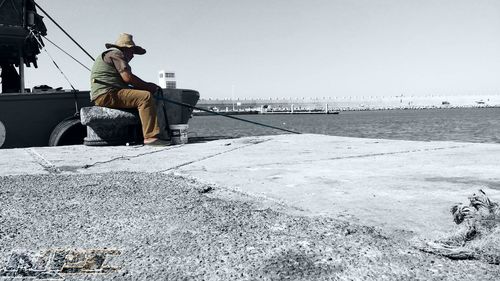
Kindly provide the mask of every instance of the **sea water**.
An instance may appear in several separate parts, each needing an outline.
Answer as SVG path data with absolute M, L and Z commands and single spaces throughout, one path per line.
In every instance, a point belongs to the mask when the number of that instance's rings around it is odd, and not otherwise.
M 240 115 L 236 117 L 284 128 L 304 133 L 324 134 L 337 136 L 426 141 L 449 141 L 495 143 L 500 143 L 500 108 L 455 108 L 451 109 L 392 110 L 368 111 L 344 111 L 337 115 L 326 114 L 266 115 Z M 219 116 L 196 116 L 189 120 L 189 138 L 228 138 L 248 136 L 282 134 L 287 133 L 277 130 L 263 127 Z

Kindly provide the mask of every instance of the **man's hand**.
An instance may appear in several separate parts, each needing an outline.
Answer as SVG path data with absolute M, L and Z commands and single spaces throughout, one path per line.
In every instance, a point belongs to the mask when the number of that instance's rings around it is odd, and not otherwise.
M 153 83 L 148 82 L 148 84 L 147 82 L 149 88 L 148 91 L 152 93 L 155 93 L 159 90 L 157 89 L 162 89 L 159 86 Z
M 144 81 L 135 75 L 131 73 L 131 71 L 126 70 L 121 72 L 120 73 L 121 77 L 124 82 L 132 86 L 137 89 L 146 90 L 150 92 L 151 93 L 155 93 L 159 87 L 159 86 L 153 83 Z

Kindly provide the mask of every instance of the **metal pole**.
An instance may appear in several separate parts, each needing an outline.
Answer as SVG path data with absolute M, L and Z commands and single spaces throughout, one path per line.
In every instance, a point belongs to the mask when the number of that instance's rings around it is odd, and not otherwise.
M 232 98 L 231 96 L 232 102 L 232 109 L 233 113 L 235 111 L 234 102 L 234 86 L 233 84 L 231 88 Z
M 20 83 L 20 92 L 23 93 L 25 92 L 25 88 L 24 71 L 24 59 L 22 55 L 20 57 L 19 67 Z

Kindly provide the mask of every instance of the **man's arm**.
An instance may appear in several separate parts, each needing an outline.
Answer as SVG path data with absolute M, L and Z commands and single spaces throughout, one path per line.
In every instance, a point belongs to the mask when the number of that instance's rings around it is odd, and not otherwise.
M 159 86 L 153 83 L 147 82 L 144 81 L 132 73 L 130 70 L 127 69 L 120 72 L 123 81 L 128 84 L 133 86 L 134 88 L 142 90 L 146 90 L 152 93 L 156 92 L 156 91 L 159 87 Z

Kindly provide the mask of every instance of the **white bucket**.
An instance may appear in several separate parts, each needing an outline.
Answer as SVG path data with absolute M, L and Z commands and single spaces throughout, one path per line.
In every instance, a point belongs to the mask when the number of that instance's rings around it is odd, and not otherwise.
M 186 124 L 175 124 L 173 125 L 169 125 L 170 130 L 171 134 L 171 143 L 174 144 L 184 144 L 188 143 L 188 135 L 187 131 L 188 129 L 188 125 Z

